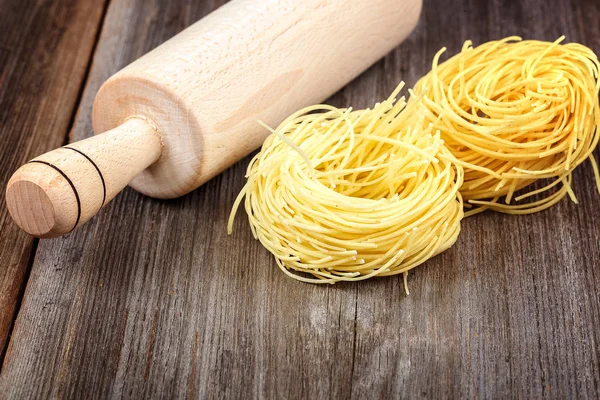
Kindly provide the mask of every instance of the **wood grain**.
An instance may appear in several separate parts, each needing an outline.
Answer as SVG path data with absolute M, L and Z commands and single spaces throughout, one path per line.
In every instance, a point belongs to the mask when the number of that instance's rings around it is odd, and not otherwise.
M 417 22 L 422 0 L 284 0 L 237 0 L 212 13 L 109 78 L 99 90 L 94 101 L 93 122 L 95 132 L 103 132 L 115 128 L 128 118 L 139 115 L 146 117 L 155 124 L 161 135 L 163 146 L 160 159 L 133 179 L 129 186 L 153 198 L 168 199 L 182 196 L 197 188 L 260 146 L 269 133 L 255 121 L 276 125 L 298 109 L 326 99 L 403 41 L 412 31 Z
M 36 0 L 0 0 L 0 138 L 0 263 L 0 360 L 6 346 L 6 340 L 13 322 L 15 310 L 24 286 L 34 242 L 32 238 L 20 231 L 12 221 L 5 206 L 5 190 L 8 179 L 20 164 L 40 153 L 60 145 L 65 141 L 95 41 L 96 31 L 102 19 L 104 5 L 102 1 L 87 1 L 67 0 L 59 2 Z
M 519 217 L 487 213 L 465 220 L 457 245 L 409 274 L 410 296 L 404 296 L 401 277 L 323 287 L 299 283 L 283 276 L 267 252 L 253 240 L 244 217 L 237 220 L 233 237 L 226 236 L 226 220 L 235 196 L 243 184 L 247 158 L 193 193 L 174 201 L 153 201 L 128 189 L 86 226 L 65 238 L 41 241 L 0 378 L 0 392 L 8 398 L 36 397 L 87 398 L 418 398 L 598 398 L 600 394 L 600 273 L 600 208 L 590 166 L 586 163 L 574 174 L 579 206 L 565 200 L 543 213 Z M 600 4 L 592 1 L 524 1 L 428 0 L 416 32 L 404 44 L 330 100 L 335 105 L 367 106 L 386 96 L 402 78 L 412 85 L 427 69 L 434 53 L 445 44 L 454 53 L 467 38 L 479 42 L 515 34 L 552 41 L 564 32 L 571 41 L 580 41 L 600 53 Z M 90 134 L 89 111 L 95 90 L 110 74 L 218 6 L 220 2 L 114 0 L 110 6 L 72 135 L 74 141 Z

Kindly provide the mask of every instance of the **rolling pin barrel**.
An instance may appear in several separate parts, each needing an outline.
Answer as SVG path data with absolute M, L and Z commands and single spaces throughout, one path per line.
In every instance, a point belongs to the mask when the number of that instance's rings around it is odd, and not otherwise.
M 8 184 L 6 197 L 10 213 L 21 228 L 37 237 L 52 237 L 67 233 L 90 218 L 127 184 L 147 195 L 158 198 L 174 198 L 190 192 L 258 147 L 269 133 L 258 124 L 258 119 L 274 127 L 296 109 L 322 101 L 337 91 L 404 40 L 416 25 L 421 7 L 421 0 L 233 0 L 123 69 L 104 83 L 95 98 L 92 116 L 95 137 L 53 151 L 37 158 L 17 171 Z

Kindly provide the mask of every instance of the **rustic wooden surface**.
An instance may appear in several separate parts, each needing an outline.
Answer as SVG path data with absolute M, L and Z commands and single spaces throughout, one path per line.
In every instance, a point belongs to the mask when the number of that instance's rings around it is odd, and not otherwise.
M 243 214 L 236 222 L 234 236 L 226 236 L 226 220 L 249 160 L 245 159 L 195 192 L 173 202 L 148 199 L 128 189 L 91 222 L 65 238 L 40 241 L 0 374 L 0 398 L 168 398 L 172 397 L 367 398 L 387 397 L 418 398 L 600 398 L 600 197 L 594 188 L 591 167 L 586 164 L 574 174 L 579 206 L 565 199 L 552 209 L 535 215 L 518 217 L 487 213 L 465 220 L 457 245 L 409 274 L 410 296 L 404 296 L 401 276 L 333 286 L 306 285 L 284 277 L 260 243 L 253 241 Z M 337 105 L 367 106 L 386 96 L 401 79 L 412 85 L 427 68 L 434 53 L 443 45 L 455 52 L 467 38 L 477 43 L 514 34 L 552 41 L 563 33 L 600 53 L 600 4 L 596 1 L 528 1 L 426 0 L 420 25 L 408 41 L 330 100 Z M 100 15 L 102 6 L 62 0 L 76 14 L 57 23 L 54 35 L 38 31 L 23 50 L 16 52 L 1 39 L 0 103 L 14 109 L 0 108 L 2 140 L 2 180 L 28 155 L 56 145 L 67 126 L 63 108 L 69 109 L 85 63 L 78 58 L 91 48 L 85 31 L 59 54 L 49 50 L 36 70 L 12 75 L 7 65 L 30 62 L 32 47 L 50 46 L 53 37 Z M 106 77 L 218 6 L 222 1 L 110 0 L 70 139 L 76 140 L 91 134 L 90 109 L 95 91 Z M 2 299 L 0 321 L 10 320 L 18 289 L 22 284 L 32 241 L 17 233 L 1 207 L 2 245 L 0 278 L 12 288 L 10 300 Z M 23 27 L 32 12 L 0 13 L 0 26 Z M 16 108 L 18 82 L 28 83 L 27 109 Z M 0 9 L 9 2 L 16 11 L 22 2 L 0 0 Z M 60 87 L 54 80 L 72 79 Z M 39 86 L 54 88 L 40 94 Z
M 0 5 L 0 136 L 0 258 L 0 361 L 2 358 L 15 314 L 15 308 L 20 300 L 30 265 L 31 256 L 37 242 L 19 230 L 12 221 L 5 206 L 5 186 L 15 169 L 29 159 L 64 143 L 67 132 L 71 125 L 77 100 L 84 83 L 98 28 L 102 20 L 104 5 L 102 1 L 91 1 L 66 0 L 60 2 L 28 0 L 1 0 Z

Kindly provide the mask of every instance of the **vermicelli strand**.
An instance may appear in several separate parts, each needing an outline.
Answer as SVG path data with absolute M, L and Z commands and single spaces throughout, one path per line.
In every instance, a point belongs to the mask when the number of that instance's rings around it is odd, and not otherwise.
M 593 51 L 577 43 L 561 44 L 563 37 L 554 42 L 523 41 L 517 36 L 472 47 L 470 40 L 465 43 L 461 52 L 444 62 L 439 62 L 443 49 L 434 57 L 431 71 L 416 84 L 414 91 L 418 99 L 412 99 L 408 102 L 423 104 L 425 119 L 439 129 L 447 146 L 464 167 L 465 177 L 461 192 L 464 202 L 480 208 L 469 211 L 468 215 L 487 209 L 514 214 L 526 214 L 546 209 L 567 195 L 576 201 L 571 185 L 571 172 L 586 159 L 591 159 L 598 186 L 600 182 L 595 163 L 591 155 L 599 140 L 600 109 L 598 100 L 600 63 Z M 541 189 L 531 184 L 540 179 L 550 180 Z M 525 193 L 515 193 L 525 188 Z
M 265 141 L 260 152 L 250 162 L 247 172 L 247 182 L 234 203 L 228 226 L 230 234 L 237 209 L 243 200 L 253 234 L 275 257 L 277 264 L 287 275 L 304 282 L 331 283 L 404 273 L 453 245 L 459 233 L 463 210 L 462 200 L 458 190 L 463 181 L 463 170 L 446 147 L 440 136 L 415 108 L 406 108 L 404 96 L 396 102 L 402 83 L 387 100 L 371 109 L 353 111 L 322 105 L 305 108 L 290 116 Z

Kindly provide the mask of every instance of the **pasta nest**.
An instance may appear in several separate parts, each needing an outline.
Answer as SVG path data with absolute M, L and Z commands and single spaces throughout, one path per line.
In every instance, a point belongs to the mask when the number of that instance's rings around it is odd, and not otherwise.
M 287 274 L 301 281 L 317 283 L 331 283 L 404 273 L 453 245 L 459 235 L 463 209 L 462 199 L 459 190 L 463 183 L 463 168 L 445 145 L 444 141 L 416 106 L 407 106 L 404 97 L 396 102 L 402 83 L 388 100 L 364 110 L 340 109 L 324 105 L 312 106 L 296 112 L 274 129 L 264 126 L 272 132 L 248 166 L 246 184 L 235 201 L 228 227 L 230 234 L 236 212 L 243 200 L 253 234 L 274 256 L 280 268 Z
M 472 47 L 470 40 L 465 43 L 461 52 L 442 63 L 439 62 L 443 49 L 434 56 L 431 71 L 418 82 L 414 88 L 415 96 L 408 102 L 421 104 L 426 122 L 432 123 L 465 171 L 464 184 L 460 190 L 466 205 L 478 207 L 468 212 L 468 216 L 487 209 L 516 214 L 532 213 L 550 207 L 568 194 L 574 202 L 578 202 L 571 188 L 572 171 L 586 159 L 590 159 L 599 185 L 598 169 L 592 153 L 599 140 L 600 109 L 598 100 L 600 63 L 591 49 L 577 43 L 561 44 L 563 37 L 554 42 L 523 41 L 517 36 Z M 544 179 L 543 184 L 531 185 L 539 179 Z

